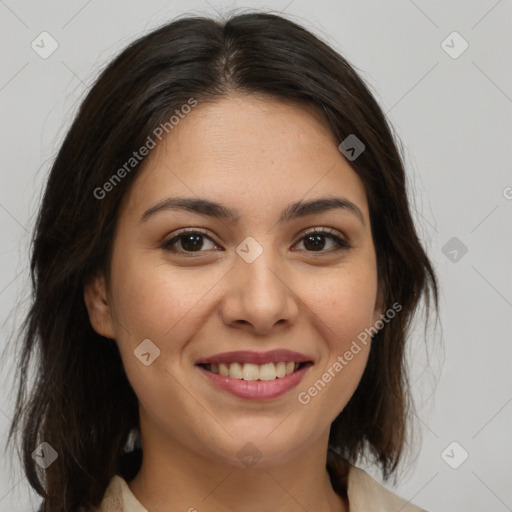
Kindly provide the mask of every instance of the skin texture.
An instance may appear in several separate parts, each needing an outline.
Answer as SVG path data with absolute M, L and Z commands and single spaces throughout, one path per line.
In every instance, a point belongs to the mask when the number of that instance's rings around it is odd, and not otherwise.
M 92 326 L 99 334 L 116 340 L 130 382 L 139 400 L 142 443 L 144 455 L 141 471 L 128 483 L 136 498 L 151 512 L 196 511 L 347 511 L 349 506 L 332 489 L 325 466 L 330 424 L 353 396 L 367 362 L 369 343 L 305 406 L 296 397 L 314 384 L 347 351 L 360 332 L 373 325 L 383 311 L 378 296 L 376 259 L 364 186 L 338 148 L 339 143 L 313 109 L 267 98 L 231 93 L 227 98 L 199 105 L 179 123 L 150 155 L 122 204 L 114 242 L 109 286 L 100 274 L 85 286 L 85 299 Z M 265 351 L 282 347 L 309 355 L 314 362 L 298 387 L 275 399 L 251 400 L 237 398 L 213 386 L 195 365 L 197 359 L 232 350 Z M 177 196 L 207 198 L 239 211 L 238 223 L 208 217 L 185 211 L 162 210 L 141 222 L 142 213 L 164 199 Z M 335 196 L 347 198 L 361 210 L 365 224 L 348 210 L 336 209 L 279 224 L 279 216 L 290 202 Z M 178 253 L 166 252 L 161 246 L 183 228 L 197 228 L 206 232 L 202 246 L 194 251 L 188 237 L 173 244 Z M 319 249 L 304 237 L 308 230 L 325 227 L 333 229 L 335 234 L 352 245 L 336 252 L 337 242 L 326 235 Z M 144 339 L 150 339 L 161 350 L 160 356 L 145 367 L 133 352 Z M 250 265 L 236 253 L 237 246 L 250 235 L 264 250 Z M 262 455 L 256 466 L 246 467 L 236 453 L 250 441 Z

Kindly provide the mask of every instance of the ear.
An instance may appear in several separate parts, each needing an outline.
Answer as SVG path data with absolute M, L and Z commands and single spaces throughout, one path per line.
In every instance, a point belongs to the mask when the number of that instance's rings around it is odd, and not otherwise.
M 105 337 L 115 339 L 112 317 L 111 307 L 108 301 L 106 282 L 103 273 L 97 273 L 85 281 L 84 288 L 84 299 L 92 327 L 97 333 Z
M 374 308 L 373 322 L 374 326 L 376 322 L 381 319 L 381 315 L 384 313 L 384 309 L 383 296 L 382 287 L 381 283 L 379 283 L 376 300 Z

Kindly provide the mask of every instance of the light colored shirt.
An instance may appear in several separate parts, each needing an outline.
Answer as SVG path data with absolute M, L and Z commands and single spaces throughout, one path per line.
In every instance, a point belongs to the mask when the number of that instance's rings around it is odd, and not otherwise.
M 347 485 L 347 490 L 350 512 L 427 512 L 415 506 L 388 490 L 362 469 L 351 466 L 348 474 Z M 145 507 L 136 499 L 125 480 L 119 475 L 114 475 L 107 489 L 97 512 L 149 512 Z

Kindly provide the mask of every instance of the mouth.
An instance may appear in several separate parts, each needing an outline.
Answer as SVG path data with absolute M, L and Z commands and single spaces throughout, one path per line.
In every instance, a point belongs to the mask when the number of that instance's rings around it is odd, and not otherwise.
M 253 363 L 243 363 L 239 362 L 225 363 L 199 363 L 198 365 L 210 373 L 233 379 L 248 381 L 272 381 L 284 378 L 302 369 L 313 365 L 313 361 L 304 361 L 300 362 L 292 361 L 280 361 L 276 363 L 272 362 L 260 365 Z
M 302 380 L 314 362 L 310 356 L 285 349 L 278 349 L 265 352 L 249 351 L 236 351 L 219 354 L 197 361 L 196 366 L 213 388 L 239 398 L 253 400 L 273 399 L 285 394 L 297 386 Z

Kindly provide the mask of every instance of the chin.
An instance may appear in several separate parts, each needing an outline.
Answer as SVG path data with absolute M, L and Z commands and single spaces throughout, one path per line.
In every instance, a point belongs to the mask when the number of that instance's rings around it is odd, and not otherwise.
M 306 439 L 297 436 L 292 434 L 288 430 L 282 429 L 287 437 L 279 436 L 277 433 L 269 435 L 267 434 L 273 430 L 261 429 L 252 436 L 247 434 L 239 437 L 235 435 L 226 442 L 212 448 L 210 440 L 209 444 L 211 449 L 217 462 L 221 461 L 227 465 L 243 469 L 252 468 L 261 469 L 274 467 L 285 463 L 298 456 L 306 448 Z

